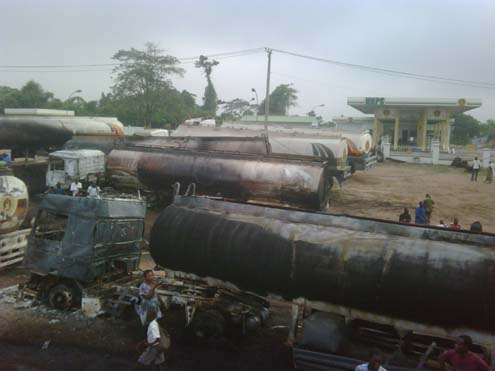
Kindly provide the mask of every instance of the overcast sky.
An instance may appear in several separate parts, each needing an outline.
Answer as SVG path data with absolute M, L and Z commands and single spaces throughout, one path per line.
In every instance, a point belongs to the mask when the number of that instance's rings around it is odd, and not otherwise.
M 299 53 L 353 63 L 417 73 L 495 83 L 495 0 L 391 0 L 385 1 L 359 0 L 326 1 L 294 0 L 229 0 L 132 1 L 122 0 L 46 1 L 0 0 L 0 65 L 100 64 L 112 62 L 111 57 L 118 49 L 140 48 L 148 41 L 157 43 L 170 54 L 179 57 L 186 57 L 267 46 Z M 299 92 L 298 106 L 291 109 L 291 114 L 306 114 L 314 105 L 325 104 L 318 112 L 328 119 L 340 115 L 360 115 L 345 103 L 348 96 L 442 97 L 449 98 L 469 97 L 482 99 L 484 105 L 470 113 L 480 119 L 495 118 L 495 90 L 435 83 L 401 78 L 350 69 L 274 53 L 272 60 L 272 87 L 282 83 L 292 83 Z M 63 100 L 74 90 L 83 89 L 81 96 L 87 100 L 96 99 L 112 85 L 110 71 L 74 72 L 6 72 L 0 68 L 0 85 L 19 87 L 32 78 Z M 225 59 L 215 68 L 212 76 L 219 98 L 225 100 L 236 98 L 251 99 L 251 87 L 257 88 L 261 100 L 264 96 L 266 76 L 266 55 L 262 53 L 242 57 Z M 177 88 L 196 93 L 200 104 L 206 82 L 204 76 L 190 64 L 185 64 L 186 76 L 173 81 Z

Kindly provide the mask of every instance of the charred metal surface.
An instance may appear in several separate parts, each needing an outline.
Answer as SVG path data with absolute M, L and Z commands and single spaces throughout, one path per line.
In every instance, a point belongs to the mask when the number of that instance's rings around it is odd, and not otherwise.
M 26 185 L 28 189 L 29 194 L 32 195 L 38 194 L 44 192 L 46 189 L 46 173 L 48 166 L 48 161 L 16 161 L 11 164 L 11 168 L 14 175 L 23 181 Z
M 203 151 L 218 151 L 225 152 L 244 153 L 258 155 L 269 155 L 271 152 L 270 142 L 264 137 L 168 137 L 162 138 L 158 137 L 154 138 L 153 137 L 143 140 L 135 141 L 128 143 L 134 147 L 155 148 L 170 148 L 185 149 Z
M 157 220 L 152 230 L 150 244 L 151 255 L 158 264 L 174 269 L 215 277 L 237 283 L 241 288 L 266 292 L 277 292 L 292 298 L 301 296 L 393 317 L 451 328 L 469 328 L 495 331 L 495 297 L 491 294 L 495 289 L 495 234 L 478 234 L 434 228 L 408 226 L 378 220 L 265 207 L 193 197 L 176 197 L 175 203 L 166 208 Z
M 174 183 L 179 182 L 183 184 L 195 183 L 197 194 L 216 196 L 247 201 L 254 201 L 264 203 L 288 205 L 305 209 L 320 210 L 326 207 L 329 197 L 329 177 L 325 162 L 305 159 L 286 159 L 274 157 L 239 154 L 228 152 L 196 151 L 173 149 L 141 149 L 141 151 L 130 151 L 114 150 L 109 154 L 107 164 L 107 173 L 114 182 L 122 184 L 141 183 L 149 189 L 157 191 L 169 191 Z
M 144 224 L 144 217 L 146 208 L 144 202 L 136 200 L 128 200 L 87 198 L 73 197 L 49 194 L 45 196 L 40 206 L 37 218 L 31 232 L 24 260 L 24 265 L 33 272 L 41 275 L 49 274 L 60 277 L 73 279 L 83 282 L 89 282 L 109 272 L 119 270 L 126 272 L 137 268 L 140 257 L 140 245 L 142 240 Z
M 14 145 L 21 148 L 29 146 L 36 146 L 37 148 L 44 145 L 61 145 L 72 137 L 71 131 L 59 125 L 50 125 L 46 119 L 32 118 L 15 118 L 0 116 L 0 146 L 10 148 Z
M 31 152 L 38 150 L 49 150 L 54 148 L 59 148 L 75 134 L 85 134 L 99 136 L 122 136 L 123 134 L 120 123 L 115 123 L 111 119 L 95 117 L 82 117 L 48 116 L 0 115 L 0 147 L 13 149 L 16 154 Z
M 103 152 L 107 155 L 114 149 L 121 148 L 125 147 L 126 143 L 126 137 L 108 136 L 80 135 L 74 135 L 71 140 L 67 141 L 63 146 L 63 149 L 68 150 L 73 150 L 90 149 L 99 150 Z
M 71 140 L 67 141 L 64 145 L 64 149 L 74 150 L 83 149 L 96 149 L 108 154 L 114 149 L 133 149 L 140 148 L 169 149 L 171 148 L 206 151 L 215 151 L 241 153 L 260 155 L 269 155 L 272 151 L 269 143 L 265 137 L 149 137 L 145 138 L 137 136 L 119 137 L 104 136 L 84 135 L 74 135 Z

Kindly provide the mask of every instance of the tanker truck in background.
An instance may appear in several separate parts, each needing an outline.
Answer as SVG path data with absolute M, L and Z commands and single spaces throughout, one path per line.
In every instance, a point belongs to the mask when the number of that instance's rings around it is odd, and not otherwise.
M 27 237 L 29 233 L 29 229 L 21 229 L 24 221 L 28 213 L 29 202 L 28 191 L 26 185 L 19 178 L 15 177 L 10 169 L 6 168 L 0 168 L 0 269 L 22 261 L 25 248 L 27 244 Z
M 176 195 L 173 204 L 167 207 L 157 219 L 151 231 L 150 252 L 155 262 L 167 268 L 225 280 L 260 294 L 277 293 L 293 301 L 289 341 L 293 348 L 294 363 L 297 369 L 320 370 L 335 369 L 352 370 L 367 357 L 366 352 L 372 347 L 380 347 L 387 355 L 387 370 L 434 368 L 438 366 L 433 360 L 444 349 L 452 347 L 455 337 L 461 334 L 471 335 L 475 343 L 474 352 L 481 353 L 495 345 L 495 297 L 491 294 L 495 289 L 495 235 L 449 230 L 435 227 L 407 225 L 381 220 L 224 201 L 220 199 Z M 470 305 L 459 305 L 459 298 Z

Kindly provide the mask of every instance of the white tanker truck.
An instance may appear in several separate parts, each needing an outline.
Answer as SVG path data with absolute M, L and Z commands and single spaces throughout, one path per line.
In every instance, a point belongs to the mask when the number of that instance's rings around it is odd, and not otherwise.
M 27 187 L 21 180 L 13 176 L 11 170 L 4 168 L 0 168 L 0 269 L 15 263 L 22 261 L 25 247 L 27 243 L 27 237 L 29 233 L 30 229 L 19 229 L 21 226 L 28 212 L 29 201 Z

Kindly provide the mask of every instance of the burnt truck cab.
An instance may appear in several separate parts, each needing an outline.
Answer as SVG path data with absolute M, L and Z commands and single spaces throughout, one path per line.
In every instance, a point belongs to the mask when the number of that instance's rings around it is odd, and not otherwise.
M 144 201 L 131 199 L 109 199 L 72 197 L 63 195 L 47 194 L 42 201 L 30 234 L 24 258 L 24 265 L 32 274 L 29 285 L 49 300 L 54 307 L 69 307 L 75 304 L 83 289 L 95 282 L 122 276 L 138 268 L 143 240 L 146 206 Z

